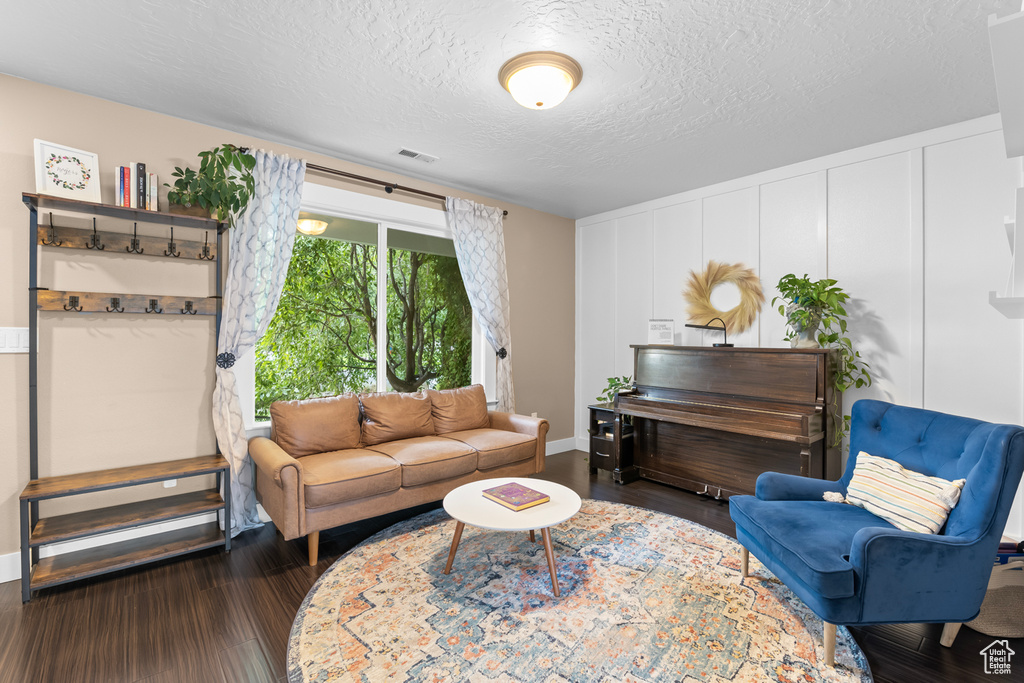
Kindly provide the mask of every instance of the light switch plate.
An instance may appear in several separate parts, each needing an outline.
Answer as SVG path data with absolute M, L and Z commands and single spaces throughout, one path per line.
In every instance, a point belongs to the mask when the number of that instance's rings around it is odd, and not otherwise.
M 0 353 L 28 353 L 29 349 L 29 333 L 28 328 L 0 328 Z

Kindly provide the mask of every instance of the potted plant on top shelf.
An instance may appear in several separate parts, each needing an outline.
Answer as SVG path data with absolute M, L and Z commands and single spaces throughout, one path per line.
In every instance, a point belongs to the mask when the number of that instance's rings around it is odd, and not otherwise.
M 170 189 L 168 193 L 169 212 L 205 216 L 213 215 L 220 220 L 230 222 L 246 208 L 254 192 L 254 179 L 252 172 L 256 158 L 233 145 L 226 144 L 198 154 L 201 160 L 198 171 L 188 168 L 175 167 L 172 176 L 176 178 L 173 185 L 165 183 Z
M 788 328 L 785 340 L 790 342 L 793 348 L 828 348 L 838 350 L 833 385 L 836 392 L 843 392 L 852 387 L 870 386 L 872 382 L 868 364 L 864 362 L 847 334 L 847 314 L 844 305 L 851 297 L 832 279 L 811 281 L 806 273 L 801 279 L 792 274 L 787 274 L 781 278 L 777 286 L 781 296 L 774 297 L 772 301 L 774 307 L 779 300 L 778 312 L 786 317 Z M 835 428 L 835 438 L 833 446 L 838 446 L 849 430 L 850 416 L 833 413 Z

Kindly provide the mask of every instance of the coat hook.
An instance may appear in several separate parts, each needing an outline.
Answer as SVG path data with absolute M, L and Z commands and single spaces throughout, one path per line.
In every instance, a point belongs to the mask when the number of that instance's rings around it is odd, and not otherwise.
M 75 295 L 68 295 L 68 304 L 64 304 L 64 311 L 73 311 L 82 312 L 82 308 L 79 304 L 79 296 Z
M 198 258 L 202 260 L 214 260 L 215 257 L 210 253 L 210 247 L 208 243 L 208 231 L 205 233 L 204 244 L 201 254 Z
M 130 246 L 126 248 L 126 252 L 130 253 L 134 253 L 143 254 L 144 249 L 140 247 L 140 242 L 137 236 L 137 223 L 134 223 L 134 229 L 133 236 L 131 239 Z
M 146 313 L 162 313 L 163 309 L 161 308 L 157 308 L 158 300 L 152 297 L 149 301 L 149 306 L 145 310 Z
M 49 228 L 47 237 L 42 240 L 42 245 L 53 246 L 62 246 L 62 240 L 56 240 L 56 234 L 52 219 L 53 214 L 49 211 Z
M 174 241 L 173 226 L 170 227 L 171 233 L 170 241 L 168 244 L 168 249 L 164 251 L 164 255 L 167 256 L 180 257 L 180 253 L 177 249 L 176 245 Z
M 184 307 L 181 311 L 182 314 L 187 314 L 196 315 L 197 311 L 194 308 L 194 302 L 190 300 L 186 300 Z
M 93 233 L 86 245 L 87 249 L 105 250 L 105 245 L 99 243 L 97 232 L 96 223 L 96 219 L 94 216 L 93 221 Z
M 120 297 L 111 297 L 110 301 L 111 305 L 106 308 L 107 312 L 116 312 L 120 313 L 124 312 L 124 308 L 120 304 Z

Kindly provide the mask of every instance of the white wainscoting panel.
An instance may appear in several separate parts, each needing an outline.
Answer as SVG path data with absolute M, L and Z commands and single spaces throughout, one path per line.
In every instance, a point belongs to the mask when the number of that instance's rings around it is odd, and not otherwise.
M 772 299 L 779 295 L 776 285 L 782 276 L 793 272 L 798 278 L 806 274 L 817 280 L 826 275 L 819 271 L 819 235 L 820 205 L 824 205 L 826 197 L 819 197 L 820 174 L 806 174 L 801 176 L 760 185 L 760 275 L 766 302 L 758 321 L 760 326 L 760 346 L 765 347 L 788 347 L 790 343 L 783 341 L 786 334 L 786 320 L 772 305 Z
M 678 345 L 699 345 L 701 341 L 701 330 L 683 327 L 687 321 L 686 304 L 682 294 L 691 271 L 700 271 L 703 267 L 702 222 L 701 201 L 690 201 L 653 210 L 653 318 L 672 319 L 675 323 L 674 343 Z
M 652 315 L 652 272 L 653 268 L 651 216 L 649 212 L 642 212 L 616 220 L 616 237 L 614 243 L 616 262 L 616 286 L 615 291 L 617 316 L 614 328 L 615 338 L 615 362 L 614 375 L 619 376 L 631 376 L 633 372 L 633 354 L 630 344 L 647 344 L 648 322 Z
M 759 272 L 758 187 L 754 186 L 732 192 L 708 197 L 703 200 L 703 263 L 713 260 L 730 264 L 738 263 Z M 756 323 L 747 331 L 729 336 L 729 342 L 739 346 L 759 346 L 758 329 Z M 721 341 L 721 334 L 707 331 L 705 344 Z
M 840 286 L 853 297 L 846 307 L 849 314 L 850 336 L 856 348 L 871 367 L 876 380 L 870 388 L 852 389 L 844 394 L 844 408 L 848 413 L 852 403 L 861 398 L 877 398 L 907 405 L 913 392 L 910 385 L 910 363 L 911 325 L 921 323 L 911 319 L 910 226 L 910 153 L 901 153 L 828 170 L 828 251 L 829 277 L 838 280 Z
M 1004 216 L 1013 214 L 1017 164 L 1005 159 L 1002 136 L 996 132 L 925 148 L 925 209 L 927 237 L 925 244 L 925 323 L 924 386 L 925 404 L 928 408 L 998 422 L 1019 422 L 1022 418 L 1019 397 L 992 388 L 1009 384 L 1020 386 L 1022 368 L 1021 321 L 1008 319 L 991 306 L 984 305 L 990 290 L 1002 291 L 1007 279 L 1008 245 L 1003 228 Z

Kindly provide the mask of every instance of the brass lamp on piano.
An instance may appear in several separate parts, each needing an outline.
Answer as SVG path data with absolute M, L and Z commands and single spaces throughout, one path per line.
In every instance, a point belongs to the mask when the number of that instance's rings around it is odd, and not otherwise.
M 631 416 L 633 425 L 632 462 L 621 462 L 627 480 L 633 475 L 724 499 L 735 494 L 753 494 L 757 475 L 768 470 L 837 480 L 840 474 L 840 448 L 833 446 L 834 432 L 831 414 L 842 414 L 840 405 L 831 410 L 831 402 L 842 398 L 832 390 L 834 352 L 824 349 L 634 346 L 635 392 L 618 396 L 614 408 L 616 418 Z

